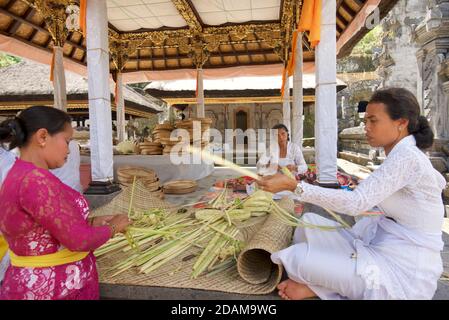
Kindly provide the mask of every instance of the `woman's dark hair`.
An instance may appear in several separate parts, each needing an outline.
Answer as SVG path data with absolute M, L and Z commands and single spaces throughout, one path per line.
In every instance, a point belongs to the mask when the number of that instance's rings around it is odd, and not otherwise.
M 401 88 L 390 88 L 388 89 L 380 90 L 374 93 L 369 102 L 370 103 L 383 103 L 386 107 L 387 112 L 392 120 L 404 119 L 409 119 L 408 132 L 414 136 L 416 140 L 417 148 L 424 149 L 431 147 L 433 144 L 434 138 L 434 134 L 427 120 L 424 116 L 420 116 L 420 106 L 415 96 L 408 90 Z
M 23 111 L 17 116 L 11 119 L 6 120 L 0 123 L 0 143 L 9 142 L 9 149 L 26 146 L 32 135 L 40 129 L 46 129 L 50 135 L 53 135 L 63 131 L 66 125 L 71 123 L 71 117 L 65 112 L 55 108 L 46 106 L 32 106 Z
M 290 137 L 288 128 L 283 124 L 277 124 L 271 129 L 276 130 L 282 129 L 285 130 L 287 132 L 288 140 L 289 141 L 290 141 Z

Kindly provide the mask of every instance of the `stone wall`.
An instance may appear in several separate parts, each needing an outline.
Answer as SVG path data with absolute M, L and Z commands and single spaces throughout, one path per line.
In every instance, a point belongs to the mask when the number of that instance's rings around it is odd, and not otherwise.
M 382 21 L 381 25 L 383 30 L 382 47 L 382 52 L 374 59 L 378 67 L 377 71 L 381 80 L 379 88 L 396 87 L 400 87 L 405 88 L 416 94 L 418 90 L 418 62 L 416 54 L 420 47 L 420 45 L 414 41 L 414 31 L 426 15 L 426 11 L 427 1 L 419 0 L 400 0 L 393 9 Z

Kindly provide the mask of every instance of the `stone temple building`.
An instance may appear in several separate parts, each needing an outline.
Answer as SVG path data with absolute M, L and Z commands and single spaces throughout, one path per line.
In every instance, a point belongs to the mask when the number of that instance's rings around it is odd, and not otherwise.
M 379 79 L 377 89 L 396 86 L 408 88 L 418 97 L 422 110 L 422 114 L 427 117 L 435 133 L 435 143 L 432 149 L 427 152 L 435 168 L 443 174 L 449 182 L 449 51 L 449 0 L 400 0 L 389 14 L 381 22 L 383 30 L 382 51 L 375 57 Z M 384 157 L 381 151 L 370 148 L 365 139 L 363 125 L 347 128 L 340 132 L 340 158 L 348 160 L 366 166 L 375 165 L 381 163 Z M 446 200 L 449 204 L 449 188 L 445 189 Z

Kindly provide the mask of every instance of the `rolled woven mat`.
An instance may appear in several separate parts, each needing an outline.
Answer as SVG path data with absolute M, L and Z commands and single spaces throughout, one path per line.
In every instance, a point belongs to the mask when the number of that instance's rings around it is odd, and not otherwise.
M 237 263 L 237 268 L 240 276 L 249 283 L 254 284 L 272 283 L 275 288 L 280 281 L 282 276 L 283 269 L 282 265 L 278 265 L 273 263 L 270 258 L 271 254 L 285 248 L 291 244 L 293 229 L 292 227 L 284 224 L 274 215 L 270 214 L 261 228 L 251 239 L 239 256 Z M 279 202 L 281 206 L 290 213 L 294 213 L 294 201 L 285 197 Z

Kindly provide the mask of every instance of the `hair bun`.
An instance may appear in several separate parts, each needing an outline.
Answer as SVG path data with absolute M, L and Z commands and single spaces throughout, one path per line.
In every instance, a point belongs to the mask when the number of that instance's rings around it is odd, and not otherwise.
M 416 140 L 417 147 L 421 149 L 426 149 L 432 146 L 433 144 L 434 138 L 434 134 L 432 130 L 426 117 L 422 116 L 419 116 L 416 130 L 413 134 Z
M 14 117 L 16 118 L 6 120 L 0 124 L 0 141 L 5 142 L 9 142 L 10 144 L 9 149 L 12 149 L 23 144 L 25 140 L 26 135 L 22 124 L 20 118 Z

